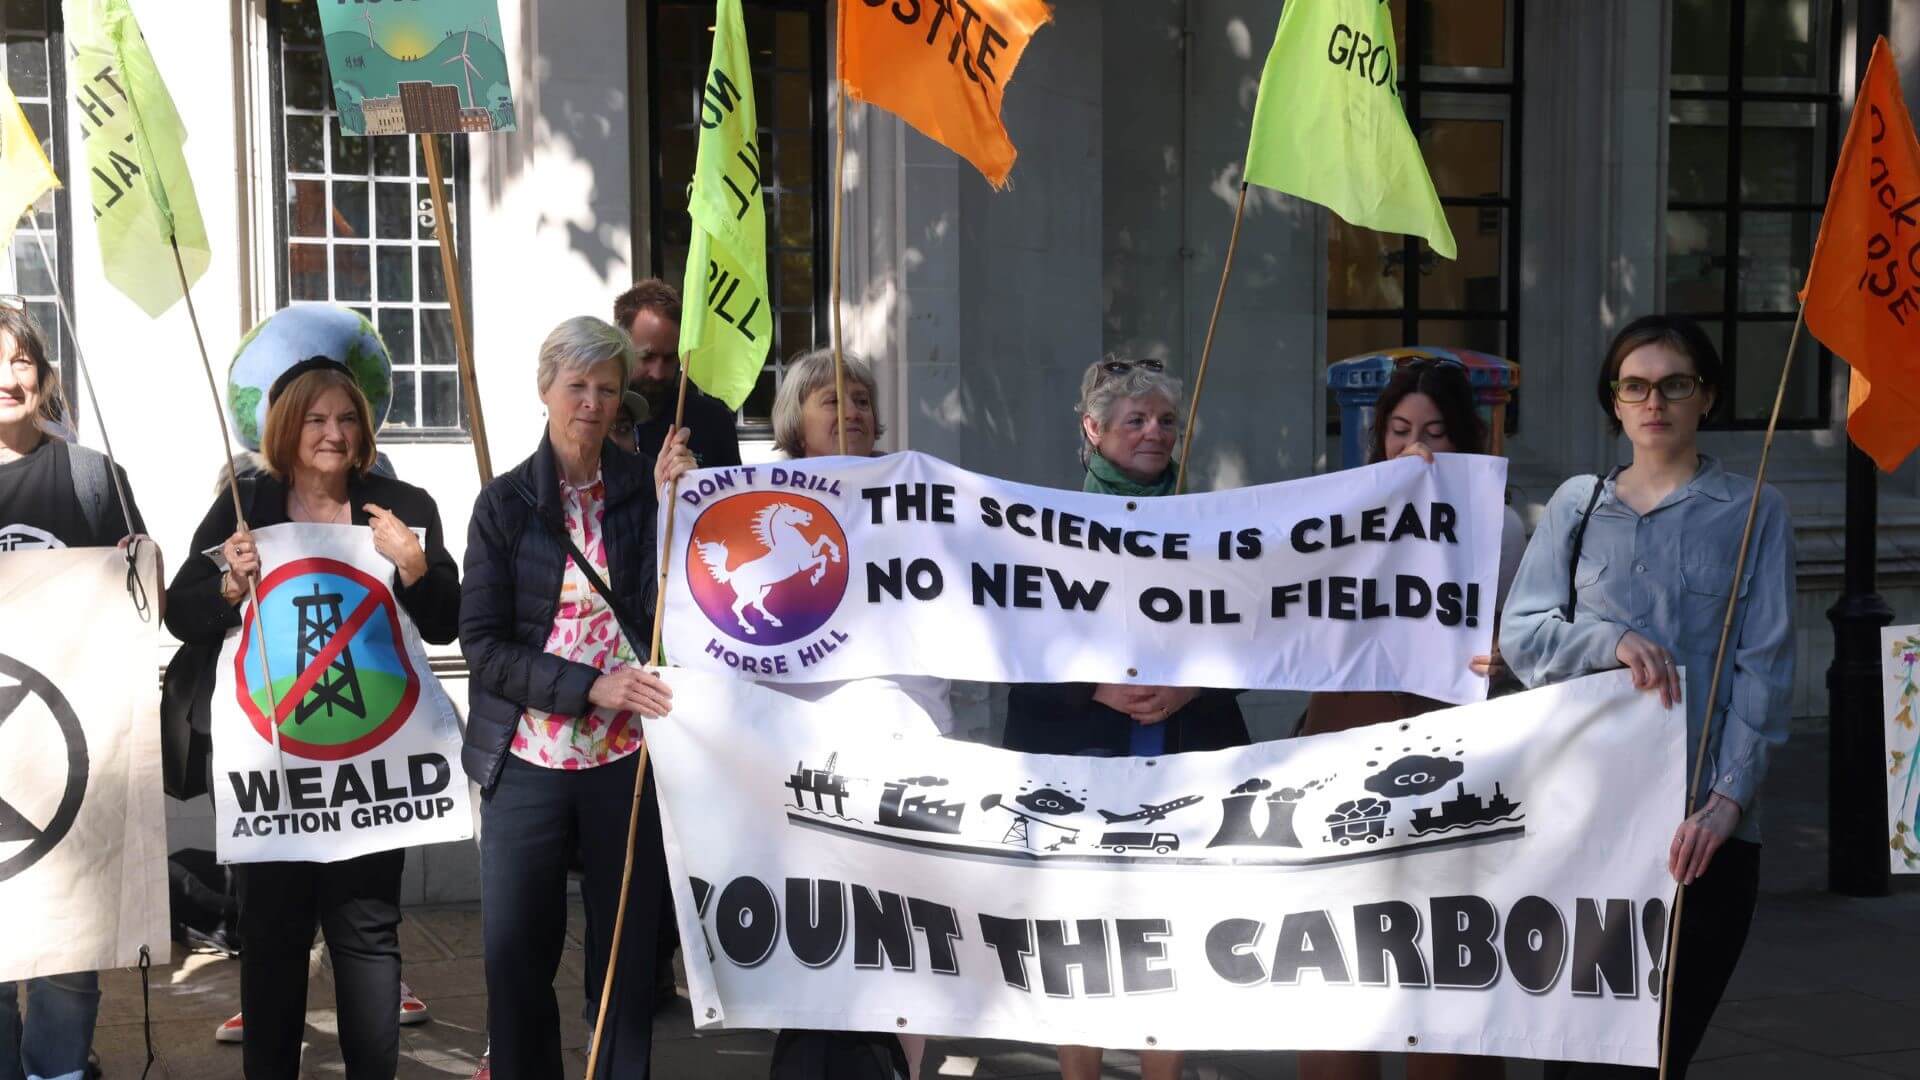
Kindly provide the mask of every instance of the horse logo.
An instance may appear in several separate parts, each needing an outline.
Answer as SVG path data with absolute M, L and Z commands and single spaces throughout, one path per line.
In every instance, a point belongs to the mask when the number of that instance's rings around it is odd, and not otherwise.
M 814 632 L 835 611 L 846 587 L 845 537 L 833 515 L 813 499 L 777 492 L 753 492 L 726 498 L 710 507 L 696 523 L 690 546 L 705 574 L 688 574 L 696 601 L 715 624 L 735 639 L 754 644 L 779 645 Z

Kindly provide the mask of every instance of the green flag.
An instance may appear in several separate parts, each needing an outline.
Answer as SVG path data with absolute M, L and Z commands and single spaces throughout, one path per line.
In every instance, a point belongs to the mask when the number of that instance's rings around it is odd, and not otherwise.
M 172 245 L 177 241 L 188 284 L 202 276 L 210 261 L 210 247 L 184 155 L 185 129 L 126 0 L 63 0 L 63 10 L 70 55 L 70 90 L 84 136 L 95 220 L 106 278 L 151 316 L 158 317 L 182 297 L 182 283 Z
M 1246 180 L 1324 205 L 1355 226 L 1424 237 L 1437 253 L 1454 259 L 1456 244 L 1397 93 L 1398 72 L 1390 7 L 1379 0 L 1291 0 L 1285 4 L 1260 84 L 1247 154 Z
M 760 179 L 763 174 L 748 49 L 739 0 L 719 0 L 711 62 L 700 105 L 697 159 L 690 195 L 691 244 L 687 262 L 679 350 L 691 381 L 737 410 L 750 393 L 763 366 L 771 342 L 772 316 L 767 286 L 765 205 Z

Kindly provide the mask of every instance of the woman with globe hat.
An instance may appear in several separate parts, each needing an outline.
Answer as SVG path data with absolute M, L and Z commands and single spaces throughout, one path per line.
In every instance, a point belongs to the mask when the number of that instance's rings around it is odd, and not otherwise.
M 245 524 L 236 521 L 230 495 L 222 490 L 195 533 L 191 551 L 220 550 L 220 561 L 202 553 L 188 558 L 167 592 L 166 625 L 182 642 L 217 641 L 239 625 L 249 583 L 262 565 L 248 529 L 292 522 L 370 527 L 375 548 L 393 564 L 392 592 L 427 642 L 449 644 L 457 634 L 459 599 L 458 567 L 445 549 L 439 513 L 431 495 L 417 487 L 373 472 L 376 430 L 390 401 L 390 360 L 371 324 L 349 309 L 304 304 L 273 314 L 245 338 L 231 368 L 229 404 L 243 441 L 261 450 L 266 474 L 238 480 Z M 393 1077 L 398 1064 L 399 900 L 403 852 L 394 850 L 331 863 L 289 861 L 235 866 L 240 901 L 242 1010 L 246 1018 L 244 1069 L 249 1078 L 296 1077 L 299 1072 L 310 946 L 316 925 L 323 930 L 332 959 L 337 993 L 341 1050 L 347 1077 Z M 425 527 L 424 543 L 412 532 L 414 524 Z

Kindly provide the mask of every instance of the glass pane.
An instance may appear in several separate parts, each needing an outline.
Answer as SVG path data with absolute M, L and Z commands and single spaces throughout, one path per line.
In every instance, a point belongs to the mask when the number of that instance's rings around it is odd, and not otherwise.
M 365 301 L 371 299 L 370 253 L 368 246 L 357 244 L 341 244 L 333 246 L 335 278 L 334 282 L 335 298 L 344 301 Z
M 288 225 L 290 236 L 321 237 L 326 236 L 327 212 L 325 201 L 325 184 L 317 180 L 291 180 L 287 182 L 288 194 Z
M 1751 88 L 1757 83 L 1771 89 L 1786 88 L 1782 82 L 1819 90 L 1813 83 L 1822 66 L 1818 58 L 1821 25 L 1815 19 L 1825 19 L 1827 3 L 1822 0 L 1745 0 L 1746 19 L 1743 62 L 1743 83 Z
M 1445 212 L 1459 251 L 1455 261 L 1437 257 L 1423 241 L 1418 246 L 1420 258 L 1419 306 L 1423 309 L 1494 311 L 1505 308 L 1502 274 L 1506 247 L 1504 224 L 1507 211 L 1488 207 L 1447 207 Z
M 1767 311 L 1790 312 L 1796 310 L 1796 291 L 1804 284 L 1813 244 L 1817 236 L 1819 216 L 1810 212 L 1787 213 L 1746 213 L 1741 216 L 1739 302 L 1741 311 Z
M 781 73 L 774 80 L 775 94 L 773 114 L 774 126 L 784 129 L 811 130 L 811 78 L 805 73 Z
M 317 116 L 288 116 L 286 120 L 287 142 L 287 166 L 289 172 L 318 174 L 326 172 L 325 143 L 325 119 Z
M 325 245 L 307 244 L 289 244 L 288 251 L 289 288 L 291 299 L 323 301 L 331 299 L 328 288 L 327 251 Z
M 387 428 L 417 429 L 420 425 L 417 412 L 418 369 L 396 368 L 393 379 L 393 396 L 386 424 Z M 390 352 L 393 347 L 389 341 Z
M 1793 326 L 1791 320 L 1764 323 L 1744 322 L 1737 325 L 1738 368 L 1732 405 L 1734 418 L 1747 421 L 1765 421 L 1771 412 Z M 1820 407 L 1819 345 L 1810 335 L 1802 332 L 1795 354 L 1782 409 L 1782 421 L 1818 419 Z M 1724 404 L 1719 414 L 1726 415 Z
M 781 12 L 776 15 L 775 62 L 781 68 L 804 68 L 811 64 L 811 38 L 808 14 L 800 12 Z
M 402 135 L 389 135 L 370 137 L 374 171 L 377 176 L 392 177 L 407 177 L 412 173 L 410 137 Z
M 319 45 L 322 41 L 317 4 L 281 0 L 280 7 L 282 38 L 289 44 L 306 44 Z
M 418 299 L 423 302 L 446 303 L 446 296 L 440 256 L 437 246 L 423 246 L 415 249 L 417 272 Z
M 1404 243 L 1401 237 L 1380 233 L 1350 225 L 1334 214 L 1328 217 L 1329 231 L 1328 307 L 1332 309 L 1377 309 L 1402 307 L 1405 303 Z
M 327 120 L 332 153 L 332 171 L 337 175 L 363 176 L 370 171 L 370 151 L 368 138 L 363 136 L 347 136 L 342 133 L 336 116 Z
M 1730 151 L 1727 130 L 1727 105 L 1723 102 L 1677 100 L 1670 105 L 1668 195 L 1669 201 L 1725 203 L 1727 197 L 1726 178 Z
M 1666 308 L 1678 312 L 1715 312 L 1725 310 L 1726 217 L 1721 213 L 1669 210 L 1666 215 Z
M 15 31 L 45 31 L 47 27 L 45 14 L 46 8 L 45 0 L 6 0 L 4 9 L 5 27 Z
M 813 207 L 806 188 L 784 193 L 777 197 L 779 211 L 777 241 L 778 245 L 811 249 L 813 238 Z
M 1671 65 L 1673 89 L 1726 89 L 1729 66 L 1730 14 L 1731 0 L 1673 0 Z
M 1821 202 L 1824 194 L 1825 106 L 1808 103 L 1747 102 L 1744 108 L 1740 170 L 1742 198 L 1751 202 Z
M 1419 323 L 1417 344 L 1428 346 L 1444 346 L 1476 350 L 1503 357 L 1507 352 L 1505 320 L 1485 319 L 1481 320 L 1424 320 Z
M 376 259 L 378 274 L 378 299 L 386 303 L 413 301 L 413 254 L 410 248 L 382 244 L 378 249 Z
M 1382 349 L 1399 347 L 1405 344 L 1402 321 L 1396 319 L 1329 319 L 1327 323 L 1327 362 L 1332 363 Z
M 413 230 L 412 186 L 408 184 L 383 182 L 375 185 L 374 234 L 377 238 L 403 240 L 411 238 Z
M 377 324 L 380 335 L 396 366 L 415 364 L 419 361 L 415 351 L 413 325 L 414 316 L 411 309 L 382 308 L 378 313 Z M 396 371 L 396 383 L 402 381 Z
M 317 112 L 328 107 L 330 103 L 330 84 L 323 54 L 316 50 L 283 50 L 284 91 L 286 106 L 292 109 Z
M 692 178 L 696 160 L 697 142 L 695 133 L 689 128 L 664 132 L 661 141 L 660 173 L 664 210 L 684 210 L 688 204 L 687 191 Z
M 48 97 L 49 93 L 47 46 L 44 38 L 36 37 L 8 40 L 6 47 L 6 79 L 17 97 Z M 37 129 L 44 139 L 46 133 L 44 129 Z M 4 29 L 13 30 L 13 24 L 9 23 Z
M 783 307 L 801 307 L 811 309 L 814 301 L 811 253 L 782 252 L 779 258 L 778 304 Z
M 1417 5 L 1421 20 L 1421 61 L 1424 65 L 1504 69 L 1507 20 L 1506 4 L 1500 0 L 1425 0 Z
M 1505 169 L 1502 120 L 1437 119 L 1425 121 L 1419 140 L 1438 195 L 1460 197 L 1499 196 L 1504 192 Z
M 39 245 L 29 243 L 13 245 L 16 288 L 20 294 L 35 296 L 51 296 L 55 292 L 53 278 Z M 54 325 L 50 323 L 42 323 L 43 329 Z
M 419 320 L 421 339 L 420 360 L 421 364 L 453 365 L 457 363 L 457 354 L 451 312 L 445 308 L 422 308 L 419 313 Z
M 813 140 L 810 133 L 789 133 L 775 141 L 775 152 L 774 165 L 777 183 L 784 188 L 809 188 L 813 182 L 814 153 Z
M 797 353 L 813 347 L 812 313 L 808 311 L 787 311 L 781 313 L 777 321 L 777 338 L 771 359 L 783 363 Z
M 438 236 L 431 185 L 425 182 L 414 184 L 415 212 L 418 239 L 437 242 Z M 457 212 L 449 199 L 447 209 L 450 214 Z
M 449 370 L 430 370 L 421 373 L 423 425 L 430 428 L 452 428 L 460 425 L 460 386 L 457 372 Z
M 699 74 L 689 70 L 662 73 L 662 100 L 657 116 L 663 128 L 687 126 L 697 122 L 700 105 L 699 98 L 701 87 Z
M 335 237 L 366 239 L 369 235 L 368 183 L 363 181 L 337 181 L 332 184 L 333 204 L 332 224 Z
M 741 410 L 741 419 L 750 424 L 766 424 L 770 422 L 771 407 L 776 391 L 776 376 L 774 371 L 770 368 L 762 371 Z

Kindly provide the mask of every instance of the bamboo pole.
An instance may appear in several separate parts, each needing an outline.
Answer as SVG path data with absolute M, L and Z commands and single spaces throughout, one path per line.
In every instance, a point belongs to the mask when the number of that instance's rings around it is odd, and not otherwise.
M 1706 713 L 1698 739 L 1685 810 L 1690 817 L 1697 801 L 1711 734 L 1720 681 L 1725 662 L 1740 591 L 1740 585 L 1764 484 L 1767 466 L 1804 317 L 1803 303 L 1794 325 L 1756 471 L 1753 490 L 1733 572 L 1706 703 Z M 1659 1079 L 1666 1080 L 1672 1063 L 1669 1054 L 1677 950 L 1687 888 L 1683 882 L 1677 886 L 1666 951 L 1667 959 L 1662 1000 Z
M 493 478 L 489 446 L 478 386 L 457 255 L 454 247 L 453 222 L 448 212 L 444 189 L 443 170 L 434 133 L 421 132 L 418 136 L 427 168 L 444 283 L 454 329 L 458 369 L 467 407 L 478 473 L 483 486 Z
M 836 111 L 836 145 L 831 176 L 833 184 L 831 222 L 830 261 L 830 294 L 832 349 L 835 382 L 836 426 L 839 454 L 847 454 L 844 364 L 841 306 L 841 263 L 844 187 L 843 175 L 846 137 L 846 85 L 843 81 L 835 89 Z M 837 40 L 844 42 L 845 3 L 836 6 L 841 31 Z
M 1183 492 L 1200 398 L 1217 327 L 1232 268 L 1246 202 L 1248 184 L 1244 179 L 1240 185 L 1233 224 L 1214 305 L 1210 316 L 1190 403 L 1177 472 L 1175 494 Z

